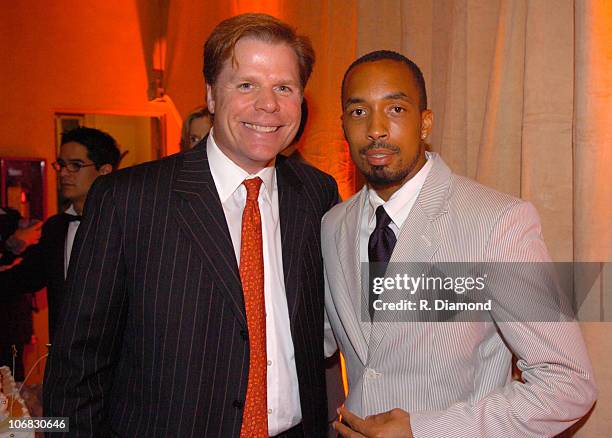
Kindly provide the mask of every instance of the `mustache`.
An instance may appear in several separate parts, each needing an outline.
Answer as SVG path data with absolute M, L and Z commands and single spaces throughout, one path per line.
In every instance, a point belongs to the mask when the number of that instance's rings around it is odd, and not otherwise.
M 386 149 L 390 151 L 395 153 L 400 152 L 400 148 L 398 146 L 382 141 L 372 141 L 371 143 L 361 148 L 360 151 L 361 154 L 364 154 L 369 151 L 375 149 Z

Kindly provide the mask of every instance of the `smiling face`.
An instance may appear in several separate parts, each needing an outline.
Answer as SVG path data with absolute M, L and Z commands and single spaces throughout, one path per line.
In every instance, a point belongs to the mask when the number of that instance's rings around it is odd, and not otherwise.
M 231 58 L 225 61 L 213 87 L 207 85 L 208 109 L 214 114 L 213 133 L 217 145 L 232 161 L 249 173 L 255 173 L 270 163 L 280 151 L 290 144 L 296 133 L 300 122 L 300 107 L 302 98 L 297 57 L 290 45 L 282 43 L 269 43 L 249 37 L 245 37 L 237 42 L 234 49 L 234 63 Z
M 387 199 L 407 181 L 418 172 L 425 163 L 425 150 L 423 140 L 430 132 L 434 116 L 429 110 L 419 111 L 419 92 L 415 81 L 409 68 L 400 61 L 384 59 L 357 65 L 347 74 L 343 96 L 343 127 L 354 163 L 382 198 Z

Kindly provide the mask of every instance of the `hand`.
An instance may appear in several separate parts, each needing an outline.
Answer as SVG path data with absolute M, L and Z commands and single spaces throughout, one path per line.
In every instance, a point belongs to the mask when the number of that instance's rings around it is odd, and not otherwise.
M 40 239 L 43 222 L 38 220 L 33 220 L 35 221 L 31 221 L 29 225 L 24 227 L 21 227 L 15 231 L 14 236 L 26 242 L 27 246 L 38 243 Z
M 15 258 L 11 264 L 3 265 L 0 266 L 0 272 L 2 272 L 8 270 L 17 265 L 20 264 L 23 259 L 21 258 Z
M 375 415 L 369 416 L 364 419 L 362 419 L 351 412 L 343 406 L 338 409 L 338 413 L 348 425 L 343 424 L 336 421 L 333 425 L 334 429 L 344 438 L 412 438 L 413 436 L 410 424 L 410 416 L 408 412 L 397 408 L 390 411 Z
M 39 242 L 41 235 L 41 231 L 43 224 L 41 221 L 37 221 L 32 224 L 23 228 L 19 228 L 7 239 L 6 246 L 15 254 L 20 254 L 29 246 Z

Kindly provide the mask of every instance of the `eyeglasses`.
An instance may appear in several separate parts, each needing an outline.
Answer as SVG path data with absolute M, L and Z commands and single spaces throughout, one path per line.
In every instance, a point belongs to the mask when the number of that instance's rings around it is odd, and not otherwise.
M 66 162 L 62 159 L 58 159 L 57 161 L 52 163 L 52 166 L 55 171 L 60 172 L 64 168 L 66 168 L 68 172 L 73 173 L 79 172 L 82 168 L 86 167 L 95 166 L 95 163 L 87 164 L 83 164 L 79 162 Z

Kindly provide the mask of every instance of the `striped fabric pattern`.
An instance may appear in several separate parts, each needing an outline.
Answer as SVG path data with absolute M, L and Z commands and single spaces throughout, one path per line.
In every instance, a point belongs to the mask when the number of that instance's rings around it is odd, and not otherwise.
M 336 341 L 346 360 L 349 385 L 347 407 L 361 417 L 400 408 L 410 412 L 415 437 L 511 437 L 554 436 L 578 420 L 593 404 L 596 394 L 590 363 L 578 325 L 574 322 L 521 322 L 520 312 L 543 301 L 538 288 L 540 279 L 508 275 L 490 287 L 495 306 L 486 322 L 391 322 L 376 314 L 374 325 L 362 318 L 362 292 L 358 232 L 367 193 L 363 191 L 332 210 L 323 219 L 322 238 L 326 278 L 326 312 Z M 400 233 L 390 262 L 403 262 L 400 271 L 411 267 L 410 262 L 546 262 L 550 260 L 542 239 L 538 215 L 531 204 L 494 191 L 465 178 L 453 174 L 438 155 L 433 154 L 434 165 Z M 516 354 L 524 383 L 511 380 L 511 353 Z M 394 276 L 393 263 L 386 276 Z M 409 272 L 417 277 L 422 272 Z
M 219 198 L 208 165 L 204 142 L 190 151 L 124 170 L 98 179 L 89 193 L 84 216 L 76 238 L 69 271 L 67 296 L 47 363 L 44 399 L 45 416 L 70 416 L 70 436 L 190 436 L 223 437 L 239 436 L 248 375 L 249 349 L 243 294 L 236 260 Z M 279 157 L 277 164 L 284 274 L 293 342 L 295 350 L 304 430 L 317 437 L 326 431 L 326 409 L 323 352 L 323 286 L 320 235 L 320 218 L 337 201 L 337 188 L 333 178 L 305 165 Z

